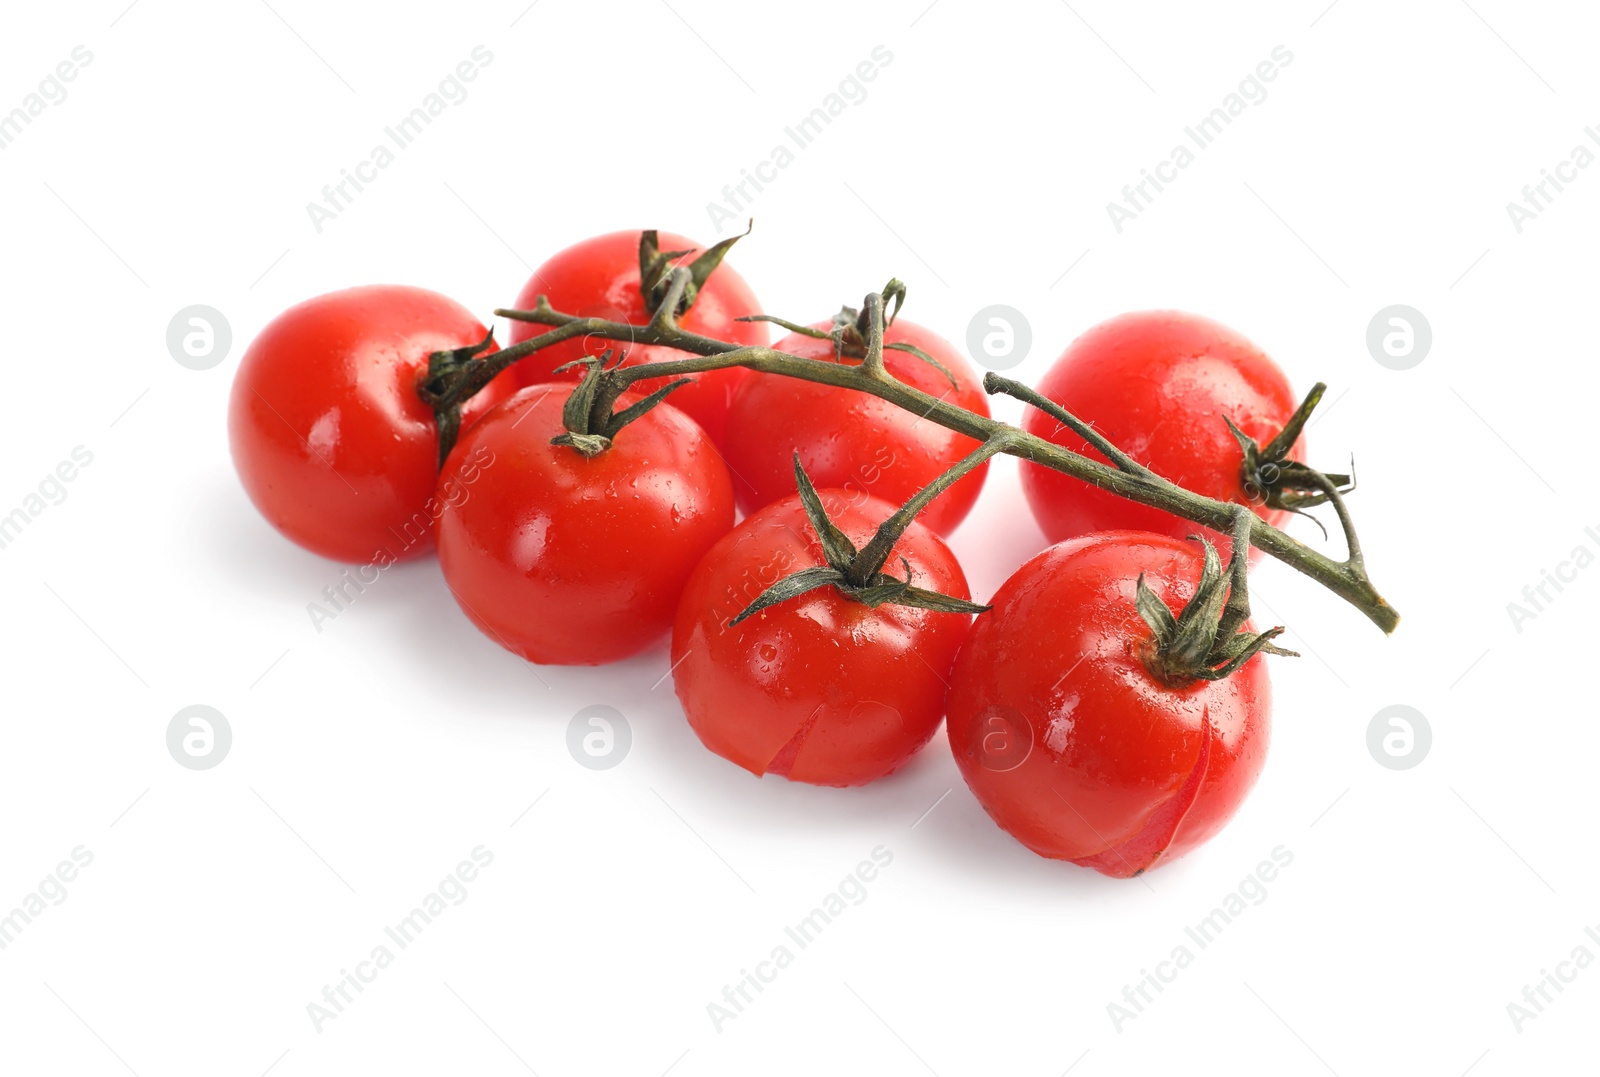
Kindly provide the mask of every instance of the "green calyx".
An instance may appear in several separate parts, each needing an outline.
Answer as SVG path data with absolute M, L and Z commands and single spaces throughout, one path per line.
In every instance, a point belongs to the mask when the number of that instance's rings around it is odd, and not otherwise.
M 915 511 L 898 513 L 882 524 L 871 542 L 860 550 L 830 519 L 796 452 L 794 462 L 797 487 L 805 513 L 819 540 L 827 564 L 795 572 L 770 586 L 729 624 L 736 624 L 768 608 L 817 589 L 831 586 L 848 598 L 874 608 L 886 604 L 908 606 L 939 612 L 971 614 L 984 612 L 990 607 L 913 585 L 910 563 L 900 558 L 906 578 L 897 578 L 882 571 L 890 550 L 914 517 Z
M 1264 447 L 1242 431 L 1225 415 L 1224 420 L 1243 451 L 1244 459 L 1241 468 L 1241 479 L 1247 495 L 1271 508 L 1302 514 L 1304 509 L 1323 504 L 1354 489 L 1353 476 L 1323 473 L 1299 461 L 1289 459 L 1288 455 L 1326 390 L 1326 384 L 1319 382 L 1312 389 L 1282 430 Z
M 692 380 L 686 377 L 672 381 L 620 411 L 613 410 L 622 390 L 612 375 L 621 367 L 622 357 L 609 349 L 599 357 L 589 357 L 559 366 L 553 373 L 560 373 L 579 366 L 586 367 L 585 374 L 563 406 L 563 423 L 567 431 L 551 439 L 551 444 L 567 446 L 590 459 L 609 449 L 619 431 L 660 404 L 669 394 Z
M 659 233 L 654 229 L 641 232 L 639 251 L 641 277 L 640 286 L 647 310 L 654 315 L 666 296 L 671 272 L 681 258 L 695 252 L 688 250 L 663 252 L 659 248 Z M 679 316 L 689 310 L 705 283 L 722 262 L 728 251 L 753 228 L 753 219 L 745 233 L 728 238 L 707 249 L 689 264 L 690 280 L 672 316 Z
M 1252 514 L 1242 506 L 1233 532 L 1233 545 L 1228 572 L 1224 573 L 1218 553 L 1210 542 L 1200 537 L 1205 552 L 1201 577 L 1193 598 L 1176 616 L 1148 586 L 1142 572 L 1136 584 L 1136 608 L 1152 634 L 1141 655 L 1147 668 L 1161 683 L 1180 688 L 1199 680 L 1214 681 L 1226 678 L 1259 653 L 1298 657 L 1297 653 L 1271 644 L 1283 631 L 1281 625 L 1257 634 L 1241 630 L 1250 615 L 1247 583 L 1249 540 Z
M 740 317 L 738 321 L 767 321 L 802 336 L 833 341 L 835 355 L 857 359 L 868 359 L 870 353 L 871 315 L 865 304 L 861 309 L 845 305 L 832 317 L 830 329 L 821 330 L 775 316 L 762 314 Z M 892 326 L 906 298 L 907 287 L 897 279 L 891 279 L 880 293 L 884 313 L 883 324 L 885 328 Z M 960 387 L 950 370 L 923 350 L 906 342 L 884 342 L 881 349 L 902 351 L 911 354 L 936 369 L 948 379 L 953 389 Z
M 485 355 L 495 342 L 492 328 L 481 342 L 451 350 L 430 353 L 427 372 L 417 383 L 417 394 L 434 412 L 438 436 L 438 463 L 441 468 L 459 436 L 461 424 L 461 408 L 466 401 L 504 369 L 504 365 L 491 360 Z

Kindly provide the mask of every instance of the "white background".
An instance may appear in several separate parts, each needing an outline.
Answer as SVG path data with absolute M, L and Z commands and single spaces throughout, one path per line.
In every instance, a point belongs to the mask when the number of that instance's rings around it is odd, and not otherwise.
M 1592 855 L 1597 734 L 1591 624 L 1600 571 L 1586 570 L 1519 632 L 1505 610 L 1600 525 L 1592 478 L 1594 244 L 1600 169 L 1588 169 L 1518 234 L 1505 208 L 1599 123 L 1592 12 L 1503 0 L 1116 5 L 1103 0 L 771 5 L 726 2 L 355 4 L 118 1 L 9 7 L 0 49 L 0 111 L 11 109 L 80 44 L 94 60 L 0 155 L 7 347 L 0 515 L 16 507 L 79 444 L 94 460 L 0 557 L 6 732 L 0 760 L 0 912 L 23 900 L 78 845 L 94 862 L 0 954 L 0 1070 L 86 1074 L 573 1074 L 1006 1073 L 1498 1074 L 1591 1072 L 1600 969 L 1588 968 L 1519 1032 L 1506 1008 L 1600 926 L 1600 872 Z M 962 785 L 941 736 L 904 772 L 864 790 L 830 791 L 754 779 L 699 747 L 671 694 L 664 646 L 610 670 L 529 668 L 471 629 L 428 561 L 394 569 L 318 634 L 305 611 L 340 569 L 292 546 L 257 517 L 234 479 L 224 434 L 227 387 L 249 337 L 286 305 L 336 287 L 384 280 L 428 285 L 488 315 L 554 250 L 601 230 L 653 226 L 715 239 L 706 208 L 880 44 L 893 63 L 753 204 L 756 230 L 731 259 L 772 312 L 810 321 L 897 275 L 910 283 L 908 315 L 960 343 L 977 309 L 1006 302 L 1031 321 L 1035 347 L 1017 375 L 1033 381 L 1074 334 L 1127 308 L 1191 308 L 1242 329 L 1279 360 L 1298 389 L 1331 383 L 1311 458 L 1335 471 L 1354 453 L 1362 484 L 1352 500 L 1375 580 L 1406 618 L 1393 638 L 1277 562 L 1257 572 L 1258 613 L 1306 657 L 1274 661 L 1274 745 L 1261 781 L 1233 824 L 1198 854 L 1130 882 L 1035 858 L 992 825 Z M 495 857 L 456 906 L 319 1033 L 305 1009 L 479 844 Z M 304 209 L 480 44 L 494 61 L 437 122 L 319 235 Z M 1105 210 L 1279 44 L 1294 58 L 1254 106 L 1119 235 Z M 706 1009 L 879 844 L 894 863 L 739 1016 L 717 1030 Z M 1106 1010 L 1280 844 L 1294 863 L 1136 1018 L 1117 1028 Z M 982 596 L 1043 543 L 1004 464 L 953 544 Z M 226 714 L 235 743 L 216 770 L 183 770 L 164 745 L 168 720 L 195 702 Z M 634 746 L 615 770 L 581 769 L 565 748 L 568 719 L 596 702 L 626 714 Z M 1414 370 L 1383 369 L 1366 350 L 1368 320 L 1394 302 L 1423 311 L 1435 342 Z M 226 361 L 196 373 L 167 353 L 168 320 L 197 302 L 221 310 L 234 331 Z M 1381 768 L 1365 745 L 1369 720 L 1392 703 L 1426 714 L 1434 746 L 1414 770 Z

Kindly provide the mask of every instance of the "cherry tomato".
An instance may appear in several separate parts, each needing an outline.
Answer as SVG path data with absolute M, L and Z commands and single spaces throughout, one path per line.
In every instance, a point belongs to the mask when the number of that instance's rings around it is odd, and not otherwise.
M 749 512 L 796 492 L 792 460 L 796 450 L 816 486 L 842 489 L 858 500 L 870 495 L 900 505 L 976 447 L 979 442 L 867 393 L 770 374 L 751 373 L 737 389 L 729 413 L 724 449 L 742 510 Z M 989 404 L 978 377 L 961 353 L 931 331 L 899 318 L 885 332 L 885 342 L 910 343 L 940 362 L 956 378 L 954 387 L 944 373 L 912 354 L 897 350 L 884 351 L 885 368 L 898 379 L 934 397 L 987 416 Z M 987 462 L 938 496 L 917 519 L 940 535 L 948 535 L 965 518 L 982 490 Z M 778 343 L 778 350 L 814 359 L 856 364 L 860 360 L 836 356 L 832 342 L 794 333 Z M 827 322 L 813 328 L 830 329 Z
M 1267 522 L 1280 526 L 1288 513 L 1264 506 L 1258 491 L 1247 490 L 1241 470 L 1244 453 L 1224 421 L 1224 415 L 1264 446 L 1287 424 L 1298 405 L 1285 375 L 1271 359 L 1242 335 L 1209 319 L 1180 312 L 1156 311 L 1124 314 L 1098 324 L 1071 343 L 1038 386 L 1039 392 L 1089 424 L 1140 463 L 1184 488 L 1220 500 L 1250 505 Z M 1132 529 L 1183 537 L 1199 532 L 1213 542 L 1226 561 L 1232 548 L 1228 537 L 1167 513 L 1126 500 L 1039 464 L 1021 464 L 1021 483 L 1036 519 L 1051 542 L 1103 530 Z M 1105 458 L 1044 412 L 1029 408 L 1024 429 L 1095 459 Z M 1303 435 L 1289 454 L 1303 459 Z
M 557 311 L 637 325 L 647 324 L 651 317 L 640 289 L 640 230 L 615 232 L 587 239 L 559 252 L 535 270 L 515 302 L 519 309 L 531 308 L 542 293 Z M 741 344 L 766 345 L 771 338 L 765 322 L 736 322 L 739 317 L 761 313 L 761 308 L 746 282 L 725 262 L 713 272 L 677 324 L 687 331 Z M 625 365 L 689 358 L 691 353 L 659 346 L 637 345 L 598 338 L 577 338 L 557 344 L 520 360 L 514 367 L 519 384 L 525 386 L 557 379 L 578 380 L 582 368 L 554 374 L 556 367 L 612 349 L 626 352 Z M 673 392 L 672 405 L 696 420 L 720 445 L 729 402 L 735 388 L 747 373 L 742 367 L 693 374 L 693 383 Z M 698 251 L 700 246 L 686 237 L 664 232 L 658 235 L 661 251 Z M 513 322 L 510 342 L 517 343 L 547 330 L 535 323 Z M 693 260 L 691 255 L 679 259 L 680 265 Z
M 671 654 L 676 692 L 692 727 L 707 748 L 757 775 L 777 774 L 795 781 L 834 786 L 860 785 L 892 773 L 930 740 L 942 717 L 950 665 L 971 621 L 968 615 L 886 604 L 872 608 L 827 585 L 768 608 L 733 626 L 728 624 L 780 577 L 828 563 L 797 494 L 768 506 L 742 522 L 707 554 L 685 587 L 675 620 Z M 967 599 L 967 582 L 955 557 L 934 532 L 914 522 L 893 548 L 887 567 L 902 575 L 906 559 L 915 585 Z M 834 524 L 861 548 L 897 506 L 840 490 L 819 492 Z
M 591 457 L 550 440 L 564 432 L 562 408 L 575 386 L 556 382 L 522 389 L 464 433 L 441 472 L 438 499 L 445 504 L 437 529 L 440 564 L 449 587 L 467 616 L 488 636 L 529 661 L 547 664 L 600 664 L 635 654 L 667 634 L 683 585 L 699 560 L 734 524 L 734 498 L 727 470 L 703 431 L 669 404 L 659 405 L 622 429 L 608 448 Z M 623 408 L 639 398 L 626 393 L 618 403 Z
M 432 548 L 437 505 L 431 503 L 438 473 L 438 437 L 433 411 L 417 396 L 417 384 L 427 373 L 429 353 L 475 346 L 488 332 L 468 310 L 446 297 L 421 288 L 379 284 L 334 292 L 297 304 L 267 324 L 244 354 L 232 386 L 229 419 L 232 458 L 247 493 L 268 521 L 296 543 L 323 556 L 350 562 L 387 562 L 416 556 Z M 512 392 L 511 379 L 502 375 L 469 400 L 462 409 L 463 428 Z
M 1122 878 L 1187 853 L 1216 833 L 1237 810 L 1263 765 L 1270 735 L 1270 689 L 1262 656 L 1256 655 L 1224 679 L 1172 685 L 1155 675 L 1145 661 L 1154 635 L 1135 608 L 1135 585 L 1142 572 L 1152 593 L 1176 613 L 1193 597 L 1204 563 L 1194 544 L 1148 533 L 1108 532 L 1066 541 L 1035 556 L 1002 585 L 989 612 L 979 616 L 954 666 L 948 703 L 948 735 L 959 769 L 987 812 L 1005 830 L 1041 856 L 1073 861 Z

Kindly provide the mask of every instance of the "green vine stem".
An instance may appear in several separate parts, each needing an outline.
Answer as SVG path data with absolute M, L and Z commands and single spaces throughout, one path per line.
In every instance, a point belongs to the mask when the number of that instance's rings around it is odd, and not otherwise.
M 867 294 L 862 312 L 869 330 L 864 357 L 857 365 L 803 357 L 765 346 L 743 346 L 686 331 L 677 325 L 676 312 L 693 279 L 682 265 L 671 272 L 663 298 L 645 327 L 558 312 L 540 295 L 533 310 L 497 309 L 497 316 L 551 327 L 548 331 L 493 354 L 469 360 L 496 373 L 518 359 L 561 341 L 586 336 L 675 348 L 690 354 L 688 358 L 617 368 L 593 400 L 597 424 L 612 413 L 617 397 L 637 381 L 681 377 L 735 366 L 865 392 L 978 441 L 986 455 L 1001 452 L 1065 473 L 1125 498 L 1167 512 L 1226 534 L 1235 531 L 1237 505 L 1191 492 L 1137 464 L 1082 421 L 1020 383 L 989 373 L 983 382 L 987 392 L 1012 396 L 1045 411 L 1083 437 L 1113 463 L 1097 461 L 1003 422 L 970 411 L 905 384 L 888 372 L 883 363 L 884 297 L 878 293 Z M 1336 482 L 1310 480 L 1333 506 L 1345 535 L 1346 557 L 1341 561 L 1314 550 L 1251 513 L 1247 528 L 1249 543 L 1308 576 L 1354 606 L 1386 633 L 1392 632 L 1401 618 L 1372 585 L 1355 531 Z M 480 373 L 468 371 L 475 381 L 487 381 Z

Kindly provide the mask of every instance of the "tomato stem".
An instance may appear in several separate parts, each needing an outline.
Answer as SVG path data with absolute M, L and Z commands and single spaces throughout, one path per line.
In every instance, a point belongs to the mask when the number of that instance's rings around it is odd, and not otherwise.
M 911 565 L 903 558 L 904 580 L 881 571 L 896 541 L 933 494 L 925 490 L 879 527 L 870 543 L 858 551 L 851 539 L 830 520 L 825 508 L 796 451 L 793 464 L 799 499 L 820 545 L 826 564 L 797 571 L 776 581 L 730 622 L 730 627 L 766 609 L 828 585 L 847 598 L 875 608 L 885 604 L 909 606 L 940 612 L 968 614 L 983 612 L 990 608 L 955 596 L 913 586 Z
M 737 321 L 762 321 L 776 324 L 792 332 L 815 339 L 832 340 L 836 357 L 848 357 L 863 360 L 863 364 L 882 366 L 881 349 L 896 350 L 911 354 L 939 371 L 950 383 L 953 389 L 959 388 L 955 375 L 941 363 L 919 347 L 903 341 L 882 341 L 878 346 L 881 356 L 868 364 L 872 315 L 870 308 L 875 298 L 885 311 L 882 323 L 885 330 L 893 324 L 906 295 L 906 285 L 892 278 L 881 292 L 870 296 L 861 310 L 845 305 L 833 317 L 830 330 L 826 331 L 809 326 L 804 326 L 775 316 L 762 314 L 739 317 Z
M 1354 475 L 1326 474 L 1288 456 L 1311 414 L 1326 391 L 1326 384 L 1318 381 L 1284 427 L 1266 446 L 1262 447 L 1225 415 L 1223 420 L 1242 449 L 1241 483 L 1247 496 L 1272 508 L 1308 516 L 1327 534 L 1321 522 L 1303 511 L 1307 508 L 1332 502 L 1342 521 L 1346 518 L 1342 510 L 1342 495 L 1354 489 Z M 1359 544 L 1354 542 L 1353 530 L 1346 527 L 1346 540 L 1359 562 Z
M 679 259 L 694 252 L 690 250 L 663 252 L 659 251 L 659 237 L 656 229 L 641 232 L 639 252 L 641 274 L 640 287 L 646 309 L 654 313 L 666 300 L 667 282 Z M 674 315 L 681 315 L 691 307 L 704 283 L 721 263 L 729 249 L 753 230 L 753 218 L 745 233 L 724 239 L 706 250 L 688 264 L 689 280 L 686 286 L 679 290 L 672 305 Z
M 933 499 L 995 455 L 1008 450 L 1010 442 L 1009 433 L 999 431 L 975 450 L 949 468 L 902 505 L 895 513 L 882 523 L 873 538 L 858 553 L 847 570 L 851 581 L 862 584 L 882 570 L 895 544 L 917 516 Z
M 990 395 L 1001 394 L 1010 396 L 1043 411 L 1081 437 L 1125 473 L 1137 476 L 1149 476 L 1154 474 L 1116 446 L 1090 424 L 1083 421 L 1035 390 L 1023 384 L 990 372 L 984 378 L 984 388 Z
M 1255 634 L 1241 630 L 1250 615 L 1248 599 L 1248 535 L 1254 515 L 1247 506 L 1236 506 L 1231 557 L 1226 578 L 1214 545 L 1200 537 L 1204 550 L 1204 566 L 1193 598 L 1176 616 L 1148 587 L 1142 572 L 1136 584 L 1136 609 L 1153 634 L 1141 657 L 1151 674 L 1168 686 L 1182 688 L 1198 680 L 1222 680 L 1261 652 L 1294 657 L 1298 653 L 1277 647 L 1271 642 L 1285 630 L 1280 626 Z
M 609 348 L 598 358 L 583 358 L 556 368 L 554 374 L 578 366 L 584 366 L 586 371 L 562 408 L 565 432 L 551 439 L 551 444 L 567 446 L 590 458 L 608 450 L 619 431 L 657 406 L 672 392 L 690 383 L 691 378 L 681 378 L 657 389 L 620 411 L 614 408 L 622 390 L 613 390 L 614 375 L 623 359 Z
M 484 352 L 494 344 L 494 330 L 490 329 L 484 339 L 475 345 L 431 353 L 426 374 L 419 380 L 417 391 L 422 400 L 433 409 L 438 437 L 438 464 L 441 469 L 459 435 L 462 405 L 504 368 L 506 364 L 496 365 L 485 358 Z
M 549 330 L 478 361 L 500 369 L 551 344 L 584 335 L 640 344 L 663 345 L 692 354 L 688 358 L 618 368 L 603 392 L 620 394 L 637 381 L 681 377 L 734 366 L 868 393 L 1005 453 L 1072 476 L 1109 492 L 1222 532 L 1236 531 L 1242 539 L 1309 576 L 1358 609 L 1386 633 L 1398 626 L 1400 616 L 1371 584 L 1350 516 L 1340 497 L 1341 476 L 1326 476 L 1302 465 L 1292 475 L 1313 501 L 1300 500 L 1297 505 L 1332 503 L 1344 532 L 1347 554 L 1342 562 L 1312 549 L 1248 511 L 1241 517 L 1236 504 L 1205 497 L 1150 472 L 1093 431 L 1093 427 L 1026 387 L 991 373 L 985 380 L 986 391 L 1017 397 L 1064 422 L 1113 462 L 1107 464 L 915 388 L 892 376 L 881 365 L 882 336 L 889 288 L 867 296 L 861 314 L 866 323 L 861 364 L 849 364 L 794 355 L 766 346 L 743 346 L 682 330 L 677 324 L 671 296 L 685 294 L 692 280 L 689 267 L 672 268 L 662 302 L 646 327 L 556 312 L 542 295 L 533 310 L 496 310 L 498 316 L 553 327 Z M 867 361 L 873 339 L 878 340 L 878 364 Z M 1280 460 L 1278 466 L 1286 469 L 1297 462 Z

